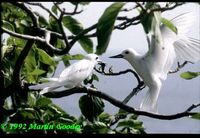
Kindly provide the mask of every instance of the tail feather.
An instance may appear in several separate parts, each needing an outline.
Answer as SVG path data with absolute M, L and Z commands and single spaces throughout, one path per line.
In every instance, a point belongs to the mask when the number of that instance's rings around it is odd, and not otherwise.
M 49 92 L 54 90 L 60 87 L 60 86 L 56 87 L 45 87 L 41 92 L 40 90 L 40 94 L 42 94 L 42 95 Z
M 48 82 L 46 83 L 38 84 L 30 86 L 29 87 L 30 90 L 40 90 L 46 88 L 44 87 L 48 87 L 54 84 L 54 82 Z
M 160 90 L 161 89 L 153 88 L 155 89 L 150 88 L 147 92 L 145 97 L 140 106 L 140 109 L 144 111 L 152 112 L 157 113 L 158 109 L 157 111 L 157 103 L 158 97 Z
M 61 87 L 62 85 L 63 87 L 63 84 L 58 82 L 46 82 L 48 83 L 39 84 L 31 86 L 29 86 L 29 89 L 32 90 L 41 90 L 40 93 L 40 94 L 44 94 L 54 90 Z

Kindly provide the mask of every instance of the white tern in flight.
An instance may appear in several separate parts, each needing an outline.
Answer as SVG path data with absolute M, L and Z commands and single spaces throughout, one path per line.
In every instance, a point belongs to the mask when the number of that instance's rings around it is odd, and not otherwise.
M 144 99 L 140 105 L 140 109 L 144 111 L 148 111 L 152 112 L 157 113 L 157 102 L 158 98 L 161 88 L 162 84 L 161 80 L 165 80 L 167 77 L 167 75 L 176 59 L 179 61 L 188 61 L 195 62 L 200 60 L 200 41 L 186 36 L 186 34 L 193 25 L 194 21 L 197 17 L 191 12 L 190 12 L 179 15 L 170 21 L 176 26 L 177 30 L 177 34 L 164 25 L 160 23 L 153 28 L 155 32 L 151 35 L 151 39 L 149 51 L 145 55 L 141 55 L 131 48 L 125 50 L 120 54 L 109 58 L 123 58 L 128 61 L 143 80 L 145 84 L 149 88 Z
M 80 86 L 82 82 L 83 81 L 91 75 L 92 75 L 93 69 L 98 63 L 101 64 L 102 62 L 96 54 L 89 54 L 85 56 L 85 58 L 71 65 L 62 71 L 59 77 L 57 78 L 45 78 L 50 82 L 35 85 L 31 86 L 29 86 L 29 89 L 35 90 L 39 90 L 43 89 L 44 90 L 40 91 L 40 94 L 43 94 L 51 91 L 61 87 L 63 86 L 69 89 L 73 88 L 77 86 Z

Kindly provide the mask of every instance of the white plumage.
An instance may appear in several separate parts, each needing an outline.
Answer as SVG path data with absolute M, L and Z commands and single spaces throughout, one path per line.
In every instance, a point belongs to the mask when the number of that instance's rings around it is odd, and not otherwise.
M 97 55 L 95 54 L 87 54 L 84 59 L 77 62 L 71 65 L 62 71 L 59 77 L 57 78 L 46 78 L 49 82 L 41 84 L 33 85 L 34 86 L 29 86 L 29 89 L 35 90 L 39 90 L 44 89 L 39 93 L 42 94 L 43 94 L 51 91 L 55 89 L 59 88 L 63 86 L 67 88 L 68 89 L 74 88 L 75 87 L 81 85 L 82 81 L 89 77 L 92 74 L 94 66 L 101 62 L 101 61 Z
M 176 58 L 178 60 L 196 62 L 200 60 L 200 42 L 199 40 L 187 37 L 185 35 L 189 30 L 192 26 L 196 17 L 195 17 L 194 13 L 189 12 L 180 15 L 172 19 L 171 22 L 177 27 L 178 33 L 176 34 L 167 27 L 161 24 L 157 20 L 158 25 L 154 24 L 153 33 L 151 37 L 151 42 L 149 51 L 145 55 L 141 55 L 131 48 L 125 50 L 120 54 L 110 58 L 123 58 L 127 60 L 133 67 L 148 87 L 148 91 L 145 97 L 140 106 L 140 109 L 143 110 L 153 112 L 157 112 L 157 102 L 158 98 L 161 88 L 162 84 L 161 80 L 165 80 L 167 78 L 167 74 L 170 70 Z

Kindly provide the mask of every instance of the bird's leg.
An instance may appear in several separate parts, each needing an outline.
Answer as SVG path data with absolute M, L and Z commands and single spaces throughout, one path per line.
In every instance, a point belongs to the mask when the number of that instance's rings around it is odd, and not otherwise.
M 150 49 L 150 44 L 151 46 L 150 42 L 150 39 L 148 34 L 147 33 L 146 37 L 148 45 L 148 49 Z
M 141 80 L 137 87 L 132 90 L 132 91 L 123 101 L 124 104 L 128 103 L 128 102 L 134 95 L 138 95 L 136 94 L 143 89 L 144 88 L 145 88 L 144 82 L 142 81 Z

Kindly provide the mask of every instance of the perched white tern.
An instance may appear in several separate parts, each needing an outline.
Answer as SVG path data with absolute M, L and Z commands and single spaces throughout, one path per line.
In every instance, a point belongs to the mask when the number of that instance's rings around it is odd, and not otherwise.
M 192 26 L 196 17 L 194 13 L 190 12 L 179 15 L 170 21 L 176 26 L 177 30 L 177 34 L 167 27 L 159 22 L 158 26 L 155 25 L 153 33 L 151 37 L 150 47 L 147 53 L 143 55 L 141 55 L 131 48 L 125 50 L 120 54 L 109 58 L 123 58 L 128 61 L 143 80 L 145 84 L 149 88 L 147 93 L 145 97 L 140 106 L 140 110 L 152 112 L 157 113 L 157 102 L 158 98 L 161 88 L 162 84 L 161 80 L 165 80 L 167 77 L 167 75 L 176 59 L 179 61 L 188 61 L 195 62 L 200 60 L 200 41 L 186 36 L 186 34 Z
M 69 89 L 73 88 L 77 86 L 80 86 L 82 82 L 83 81 L 87 78 L 92 75 L 93 69 L 95 66 L 96 65 L 102 63 L 102 62 L 96 54 L 89 54 L 85 56 L 85 58 L 71 65 L 62 71 L 59 77 L 57 78 L 45 78 L 50 82 L 35 85 L 31 86 L 29 86 L 29 89 L 35 90 L 39 90 L 43 89 L 44 90 L 40 91 L 40 94 L 43 94 L 51 91 L 61 87 L 63 86 Z

